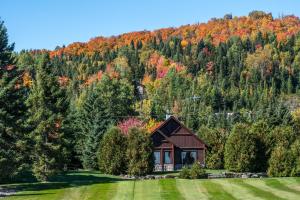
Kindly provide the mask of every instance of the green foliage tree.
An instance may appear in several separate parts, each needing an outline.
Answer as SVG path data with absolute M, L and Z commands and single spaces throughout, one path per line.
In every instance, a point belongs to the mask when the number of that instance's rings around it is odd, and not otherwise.
M 256 171 L 265 172 L 267 171 L 268 163 L 268 161 L 270 157 L 270 153 L 269 144 L 268 142 L 270 138 L 270 133 L 271 129 L 266 121 L 262 120 L 259 121 L 252 124 L 249 131 L 251 135 L 255 136 L 257 150 Z
M 291 176 L 300 176 L 300 140 L 299 138 L 292 144 L 291 148 L 291 152 L 293 157 L 293 161 L 292 168 Z
M 25 137 L 24 120 L 26 106 L 24 104 L 25 94 L 25 90 L 22 85 L 21 79 L 22 73 L 15 65 L 15 58 L 13 55 L 14 44 L 8 45 L 8 39 L 7 30 L 4 25 L 4 22 L 0 20 L 0 182 L 13 179 L 24 170 L 27 153 Z
M 256 163 L 255 163 L 257 156 L 257 149 L 255 139 L 253 135 L 249 133 L 249 127 L 248 125 L 239 123 L 234 126 L 227 141 L 226 140 L 225 151 L 225 168 L 228 170 L 236 172 L 250 172 L 255 170 L 256 168 Z
M 30 136 L 32 144 L 32 149 L 33 171 L 38 180 L 48 180 L 53 175 L 62 170 L 67 159 L 67 152 L 65 144 L 67 143 L 65 136 L 61 128 L 64 118 L 64 114 L 67 107 L 64 94 L 64 90 L 60 88 L 58 81 L 58 77 L 53 75 L 53 67 L 50 63 L 48 54 L 44 53 L 38 57 L 36 67 L 36 75 L 27 101 L 29 116 L 28 120 L 31 130 Z
M 126 155 L 127 143 L 127 139 L 121 132 L 119 128 L 115 127 L 111 127 L 105 134 L 101 142 L 98 154 L 99 169 L 104 173 L 117 175 L 121 174 L 125 172 L 127 168 L 126 166 L 127 164 Z
M 292 155 L 288 148 L 287 148 L 281 144 L 278 144 L 274 149 L 271 154 L 271 156 L 269 160 L 269 164 L 268 173 L 269 176 L 282 177 L 290 176 L 293 166 L 293 160 Z
M 112 79 L 108 76 L 104 76 L 101 81 L 92 86 L 83 99 L 82 105 L 77 111 L 77 119 L 75 125 L 78 131 L 77 134 L 77 151 L 85 169 L 98 169 L 97 153 L 102 136 L 110 125 L 114 124 L 123 119 L 134 114 L 133 105 L 133 88 L 128 82 L 122 79 Z
M 144 129 L 136 128 L 131 128 L 129 131 L 127 152 L 126 153 L 128 161 L 128 174 L 135 175 L 144 175 L 152 172 L 154 165 L 153 150 L 153 146 L 152 141 L 149 135 Z
M 207 144 L 208 145 L 208 149 L 206 153 L 206 166 L 210 169 L 223 169 L 224 167 L 224 156 L 225 144 L 227 139 L 227 135 L 226 130 L 222 129 L 214 129 L 205 127 L 201 127 L 198 132 L 199 137 L 203 139 Z

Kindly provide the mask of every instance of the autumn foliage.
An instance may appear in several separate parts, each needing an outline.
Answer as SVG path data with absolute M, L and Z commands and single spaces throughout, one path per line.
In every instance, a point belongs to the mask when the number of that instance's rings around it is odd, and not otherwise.
M 141 128 L 144 126 L 143 122 L 140 120 L 136 118 L 132 117 L 130 118 L 129 118 L 120 122 L 118 125 L 118 127 L 121 131 L 122 134 L 127 135 L 128 135 L 129 129 L 134 127 Z
M 221 19 L 212 19 L 205 23 L 201 23 L 189 25 L 185 25 L 177 28 L 165 28 L 152 31 L 142 31 L 127 33 L 118 36 L 106 37 L 99 37 L 93 38 L 86 43 L 81 42 L 77 42 L 51 52 L 51 56 L 60 55 L 69 55 L 92 54 L 95 52 L 102 52 L 109 49 L 116 49 L 130 44 L 132 40 L 135 44 L 140 41 L 145 44 L 154 39 L 158 40 L 159 37 L 164 41 L 172 37 L 180 37 L 183 39 L 181 43 L 183 48 L 187 46 L 188 42 L 195 43 L 202 39 L 210 38 L 213 44 L 217 45 L 221 42 L 226 42 L 231 36 L 238 36 L 242 38 L 248 37 L 253 38 L 259 31 L 263 34 L 271 32 L 276 34 L 278 41 L 285 41 L 287 37 L 297 33 L 300 29 L 300 21 L 298 17 L 292 15 L 274 19 L 269 15 L 255 15 L 250 13 L 248 17 L 247 16 Z

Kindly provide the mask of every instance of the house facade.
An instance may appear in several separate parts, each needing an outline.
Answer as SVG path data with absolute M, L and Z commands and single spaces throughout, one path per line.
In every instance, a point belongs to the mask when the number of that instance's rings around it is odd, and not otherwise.
M 182 124 L 178 119 L 171 115 L 169 118 L 152 132 L 151 136 L 154 146 L 154 158 L 155 166 L 154 171 L 172 171 L 180 169 L 184 166 L 191 166 L 195 161 L 205 166 L 205 153 L 207 146 L 201 139 L 197 137 L 195 133 L 194 133 Z

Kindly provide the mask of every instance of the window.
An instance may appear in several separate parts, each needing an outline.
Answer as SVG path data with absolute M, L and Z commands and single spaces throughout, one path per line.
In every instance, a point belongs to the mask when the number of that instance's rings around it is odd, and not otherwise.
M 154 154 L 154 163 L 156 164 L 160 164 L 160 152 L 159 151 L 155 151 Z
M 171 152 L 169 151 L 164 151 L 164 164 L 171 164 Z
M 197 155 L 196 151 L 183 151 L 181 154 L 182 164 L 187 165 L 193 164 L 197 159 Z

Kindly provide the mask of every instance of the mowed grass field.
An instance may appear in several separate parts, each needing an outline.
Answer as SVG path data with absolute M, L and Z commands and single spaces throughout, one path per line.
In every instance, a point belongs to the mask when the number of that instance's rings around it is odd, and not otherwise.
M 140 180 L 136 181 L 130 180 L 124 180 L 117 177 L 104 175 L 94 172 L 79 172 L 75 173 L 69 173 L 63 176 L 57 177 L 53 182 L 1 185 L 2 188 L 14 189 L 18 191 L 15 195 L 3 198 L 5 200 L 101 200 L 114 199 L 118 200 L 137 199 L 146 200 L 151 199 L 179 199 L 194 200 L 198 199 L 209 200 L 233 200 L 237 199 L 248 200 L 258 199 L 267 200 L 300 200 L 300 178 L 274 178 L 252 179 L 233 179 L 195 180 L 173 179 L 149 180 Z

